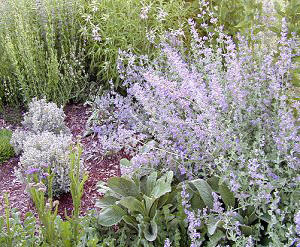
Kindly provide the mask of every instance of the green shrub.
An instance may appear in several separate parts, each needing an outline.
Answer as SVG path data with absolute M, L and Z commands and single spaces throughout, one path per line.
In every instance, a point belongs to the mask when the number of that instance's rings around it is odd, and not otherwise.
M 10 140 L 12 135 L 12 131 L 6 129 L 2 129 L 1 131 L 0 129 L 0 163 L 7 161 L 7 160 L 15 155 L 14 150 L 11 144 L 10 145 Z
M 82 10 L 82 15 L 84 18 L 82 21 L 82 35 L 87 43 L 87 54 L 91 67 L 90 73 L 94 74 L 99 81 L 107 88 L 109 87 L 109 81 L 112 80 L 115 87 L 118 87 L 120 80 L 117 69 L 117 59 L 119 50 L 132 50 L 132 52 L 139 54 L 146 54 L 150 59 L 154 57 L 157 52 L 157 45 L 161 39 L 161 35 L 168 31 L 172 33 L 171 35 L 178 35 L 178 30 L 187 31 L 188 27 L 187 21 L 190 16 L 195 15 L 198 11 L 197 4 L 188 3 L 183 0 L 159 1 L 141 0 L 104 0 L 102 1 L 88 1 Z
M 98 222 L 103 226 L 110 227 L 119 223 L 123 224 L 123 228 L 129 232 L 131 232 L 130 236 L 136 236 L 128 239 L 135 246 L 162 246 L 167 238 L 176 246 L 188 246 L 187 230 L 185 228 L 184 216 L 180 210 L 181 206 L 177 202 L 177 192 L 176 187 L 172 185 L 173 181 L 173 172 L 171 171 L 159 176 L 158 172 L 154 171 L 147 175 L 142 176 L 137 173 L 130 178 L 126 176 L 110 178 L 106 184 L 102 182 L 99 183 L 99 192 L 104 193 L 104 197 L 97 201 L 96 206 L 102 208 L 99 214 Z M 130 246 L 129 242 L 124 246 Z
M 5 104 L 28 103 L 34 97 L 39 97 L 46 96 L 46 98 L 59 104 L 64 104 L 70 100 L 78 100 L 86 96 L 88 86 L 87 79 L 88 75 L 85 72 L 83 56 L 84 48 L 80 42 L 77 33 L 79 29 L 78 14 L 80 3 L 79 1 L 47 0 L 40 1 L 36 0 L 8 0 L 1 3 L 0 10 L 0 82 L 0 103 Z

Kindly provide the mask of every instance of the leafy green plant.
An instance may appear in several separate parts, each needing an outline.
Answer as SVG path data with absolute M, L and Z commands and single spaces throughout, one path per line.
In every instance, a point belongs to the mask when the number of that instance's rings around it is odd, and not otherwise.
M 85 71 L 84 52 L 84 47 L 77 34 L 79 30 L 79 17 L 80 1 L 76 1 L 48 0 L 44 1 L 26 0 L 17 1 L 15 0 L 8 0 L 1 3 L 0 10 L 0 51 L 1 55 L 0 62 L 0 101 L 2 105 L 11 104 L 26 104 L 30 102 L 31 98 L 44 96 L 49 100 L 53 101 L 60 105 L 64 105 L 70 100 L 79 100 L 87 96 L 88 87 L 92 84 L 88 82 L 88 76 Z
M 36 220 L 34 216 L 31 212 L 26 213 L 23 221 L 21 221 L 19 213 L 14 209 L 10 209 L 8 194 L 4 194 L 5 211 L 5 215 L 0 217 L 0 245 L 4 247 L 10 247 L 14 246 L 21 247 L 32 247 L 40 245 L 40 239 L 38 234 L 36 234 Z
M 190 16 L 198 12 L 198 5 L 193 5 L 182 0 L 161 1 L 157 0 L 153 1 L 147 0 L 132 0 L 128 1 L 118 0 L 105 0 L 101 1 L 87 1 L 82 10 L 82 36 L 87 42 L 87 58 L 90 62 L 90 73 L 94 75 L 106 89 L 110 88 L 110 81 L 117 89 L 120 85 L 120 78 L 117 70 L 118 68 L 117 60 L 120 50 L 130 50 L 138 54 L 147 54 L 148 58 L 151 59 L 156 56 L 158 51 L 155 47 L 161 39 L 161 35 L 168 31 L 175 35 L 176 30 L 183 30 L 188 31 L 188 26 L 187 21 Z
M 72 216 L 70 217 L 66 215 L 67 221 L 63 221 L 57 214 L 59 201 L 53 201 L 52 192 L 53 174 L 49 168 L 47 178 L 48 186 L 48 202 L 45 201 L 45 197 L 46 187 L 43 183 L 39 182 L 39 177 L 35 175 L 35 183 L 29 184 L 29 190 L 37 210 L 39 218 L 42 224 L 42 234 L 44 243 L 48 246 L 58 246 L 56 245 L 67 247 L 76 246 L 79 242 L 82 231 L 80 224 L 80 219 L 79 215 L 81 198 L 83 193 L 83 187 L 88 177 L 86 173 L 81 179 L 80 164 L 80 158 L 82 153 L 82 149 L 78 143 L 75 149 L 70 152 L 70 170 L 69 175 L 71 182 L 71 192 L 73 203 L 73 207 Z
M 146 176 L 141 176 L 135 175 L 132 179 L 126 176 L 120 177 L 113 177 L 108 180 L 106 185 L 102 182 L 99 183 L 99 192 L 104 193 L 104 197 L 97 201 L 96 206 L 102 208 L 99 214 L 99 223 L 104 226 L 112 226 L 121 222 L 132 229 L 132 231 L 138 233 L 138 238 L 134 239 L 137 246 L 143 245 L 146 246 L 156 246 L 161 245 L 167 237 L 176 242 L 173 233 L 178 231 L 185 230 L 183 219 L 179 220 L 177 213 L 177 190 L 172 186 L 173 176 L 173 172 L 170 171 L 159 177 L 157 172 L 153 172 Z M 182 237 L 181 244 L 185 243 L 186 239 Z
M 68 220 L 71 224 L 72 232 L 73 240 L 72 238 L 73 243 L 77 243 L 79 239 L 80 218 L 79 217 L 80 212 L 81 200 L 83 193 L 84 185 L 88 178 L 88 174 L 86 172 L 82 177 L 82 173 L 80 169 L 82 152 L 83 150 L 79 143 L 78 143 L 75 150 L 72 150 L 70 154 L 70 164 L 71 162 L 69 176 L 71 181 L 70 188 L 72 197 L 73 205 L 72 217 L 67 217 Z
M 7 161 L 7 160 L 15 155 L 14 150 L 10 142 L 12 135 L 12 131 L 11 131 L 7 129 L 4 129 L 0 130 L 0 163 Z
M 262 221 L 256 213 L 256 208 L 252 205 L 240 207 L 238 198 L 235 197 L 233 192 L 229 188 L 226 183 L 216 177 L 213 177 L 207 180 L 199 179 L 183 182 L 187 185 L 186 190 L 191 207 L 191 209 L 195 212 L 201 211 L 201 221 L 202 223 L 198 230 L 201 232 L 201 239 L 204 240 L 207 236 L 208 240 L 207 242 L 208 246 L 215 246 L 218 244 L 234 244 L 236 235 L 240 235 L 256 237 L 256 232 L 259 228 L 257 224 Z M 232 231 L 233 227 L 237 232 Z

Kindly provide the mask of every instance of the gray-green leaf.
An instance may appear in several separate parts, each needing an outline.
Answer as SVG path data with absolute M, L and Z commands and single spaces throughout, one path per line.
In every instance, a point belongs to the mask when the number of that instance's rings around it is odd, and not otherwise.
M 208 183 L 205 180 L 201 179 L 195 179 L 197 180 L 192 180 L 190 183 L 194 186 L 195 186 L 199 193 L 206 206 L 210 208 L 213 208 L 213 202 L 214 202 L 212 194 L 213 191 L 212 190 Z
M 146 212 L 144 204 L 135 198 L 131 196 L 129 196 L 125 198 L 121 200 L 120 200 L 119 204 L 123 206 L 129 210 L 133 213 L 134 212 L 138 212 L 144 215 L 146 215 Z
M 162 196 L 167 193 L 171 192 L 171 185 L 173 177 L 173 173 L 174 172 L 170 171 L 156 181 L 156 184 L 151 193 L 151 197 L 158 198 Z
M 101 208 L 105 208 L 109 206 L 115 205 L 115 203 L 119 200 L 116 198 L 111 196 L 108 196 L 101 198 L 98 200 L 97 201 L 95 205 L 97 207 Z
M 107 227 L 112 226 L 120 222 L 121 221 L 123 216 L 126 215 L 126 212 L 118 206 L 114 205 L 106 208 L 100 211 L 100 213 L 98 219 L 100 225 L 105 226 Z
M 223 184 L 219 185 L 219 192 L 223 201 L 225 204 L 227 208 L 231 207 L 233 208 L 235 204 L 235 200 L 234 193 L 230 190 L 226 184 L 222 183 Z
M 130 179 L 129 178 L 121 177 L 113 177 L 109 179 L 107 183 L 107 186 L 115 192 L 123 196 L 131 196 L 135 197 L 139 194 L 139 190 L 135 183 Z

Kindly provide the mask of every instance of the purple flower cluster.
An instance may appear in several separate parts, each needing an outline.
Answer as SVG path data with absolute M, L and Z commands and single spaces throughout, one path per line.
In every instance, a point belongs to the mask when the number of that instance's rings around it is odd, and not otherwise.
M 299 102 L 293 101 L 290 69 L 294 68 L 292 59 L 299 46 L 295 41 L 286 39 L 286 28 L 284 19 L 282 36 L 277 47 L 268 47 L 260 46 L 258 37 L 252 36 L 253 46 L 249 46 L 248 40 L 240 36 L 237 44 L 219 28 L 210 37 L 215 36 L 217 44 L 212 45 L 207 37 L 199 37 L 194 21 L 190 19 L 191 33 L 193 39 L 189 56 L 166 42 L 161 44 L 161 57 L 151 63 L 147 57 L 138 57 L 129 52 L 119 51 L 120 58 L 117 65 L 127 91 L 127 98 L 115 94 L 105 95 L 98 99 L 96 109 L 100 109 L 96 130 L 101 144 L 107 150 L 119 151 L 123 148 L 133 156 L 131 162 L 134 167 L 151 166 L 163 170 L 171 169 L 181 179 L 206 178 L 214 174 L 227 183 L 243 205 L 251 204 L 263 212 L 267 212 L 278 195 L 273 192 L 289 188 L 299 188 L 299 182 L 296 178 L 300 168 L 299 151 L 299 115 L 294 115 L 294 108 L 299 107 Z M 189 225 L 190 236 L 193 241 L 200 238 L 196 228 L 200 226 L 199 218 L 189 208 L 188 195 L 184 189 L 182 193 L 183 204 Z M 222 207 L 217 194 L 214 194 L 214 212 L 222 213 Z M 154 140 L 156 146 L 145 152 L 139 148 L 150 140 Z M 238 231 L 239 225 L 234 226 Z

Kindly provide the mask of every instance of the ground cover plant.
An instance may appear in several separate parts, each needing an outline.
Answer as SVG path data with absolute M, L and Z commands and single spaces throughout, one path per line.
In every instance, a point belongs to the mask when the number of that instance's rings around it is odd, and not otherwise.
M 1 130 L 0 131 L 0 163 L 1 163 L 8 160 L 10 158 L 14 156 L 14 150 L 11 144 L 10 145 L 10 140 L 12 135 L 12 131 L 11 131 L 7 129 L 3 129 Z
M 84 185 L 88 180 L 81 157 L 84 152 L 79 145 L 74 146 L 70 129 L 66 127 L 63 109 L 45 99 L 29 101 L 32 96 L 27 96 L 29 107 L 20 128 L 14 131 L 11 142 L 17 154 L 21 154 L 19 167 L 16 171 L 18 178 L 24 182 L 36 208 L 39 225 L 35 228 L 36 219 L 29 212 L 22 223 L 18 215 L 9 205 L 9 197 L 5 195 L 5 214 L 0 217 L 0 243 L 6 246 L 125 246 L 290 246 L 298 246 L 300 242 L 300 201 L 299 102 L 295 84 L 297 77 L 297 58 L 300 54 L 299 34 L 291 32 L 297 27 L 292 22 L 298 15 L 285 19 L 285 13 L 297 13 L 297 5 L 293 1 L 276 8 L 278 15 L 274 12 L 265 12 L 268 6 L 256 1 L 238 1 L 230 8 L 232 1 L 187 1 L 187 6 L 182 2 L 148 1 L 140 1 L 137 9 L 131 8 L 134 1 L 122 1 L 122 9 L 113 2 L 108 0 L 99 2 L 84 2 L 78 10 L 84 47 L 89 51 L 85 61 L 93 62 L 89 76 L 110 86 L 110 90 L 98 96 L 91 103 L 93 111 L 88 121 L 85 137 L 92 138 L 94 146 L 84 154 L 95 158 L 95 153 L 102 158 L 121 153 L 127 157 L 120 160 L 121 175 L 98 183 L 98 191 L 102 196 L 97 200 L 96 209 L 80 217 L 81 201 L 84 195 Z M 59 202 L 67 191 L 71 191 L 74 211 L 63 220 L 57 215 Z M 142 33 L 135 25 L 143 22 L 159 32 L 156 42 L 152 42 L 148 28 Z M 133 23 L 130 39 L 123 39 L 123 27 Z M 181 27 L 174 25 L 179 14 L 187 19 L 189 14 L 193 17 L 185 21 Z M 144 40 L 148 40 L 144 48 L 138 45 Z M 188 6 L 194 10 L 185 16 Z M 119 17 L 125 17 L 124 23 L 120 23 Z M 124 13 L 134 18 L 129 21 Z M 110 40 L 112 30 L 116 31 Z

